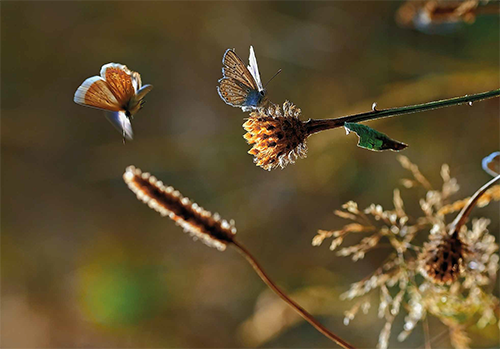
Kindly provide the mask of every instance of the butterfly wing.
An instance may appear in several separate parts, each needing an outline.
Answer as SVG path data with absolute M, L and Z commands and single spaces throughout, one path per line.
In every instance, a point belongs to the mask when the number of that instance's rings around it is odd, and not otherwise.
M 236 54 L 233 49 L 227 49 L 223 57 L 223 67 L 222 71 L 224 77 L 232 78 L 255 90 L 259 90 L 259 87 L 256 82 L 256 81 L 251 73 L 247 68 L 244 63 Z
M 261 80 L 258 68 L 258 66 L 253 46 L 250 46 L 250 50 L 249 61 L 248 69 L 255 81 L 259 91 L 263 91 L 264 89 Z
M 133 140 L 133 134 L 131 122 L 129 118 L 126 115 L 124 111 L 115 111 L 117 112 L 106 111 L 105 115 L 108 121 L 128 140 Z
M 131 71 L 124 65 L 113 63 L 109 63 L 102 66 L 100 74 L 102 78 L 106 81 L 111 91 L 123 108 L 126 109 L 130 100 L 133 98 L 137 90 L 137 87 L 140 82 L 140 74 Z
M 104 110 L 115 111 L 119 111 L 123 109 L 120 103 L 112 92 L 109 86 L 105 80 L 98 76 L 94 76 L 85 80 L 75 93 L 74 98 L 74 102 L 78 104 Z
M 136 92 L 140 90 L 142 86 L 142 82 L 140 74 L 136 72 L 132 72 L 132 83 L 134 87 Z
M 223 78 L 219 80 L 219 85 L 217 88 L 220 97 L 228 104 L 232 106 L 239 107 L 243 106 L 247 99 L 250 89 L 242 83 L 234 79 L 230 78 Z
M 250 111 L 254 109 L 262 104 L 266 97 L 259 93 L 259 91 L 251 89 L 242 83 L 234 79 L 230 78 L 223 78 L 219 80 L 219 85 L 217 88 L 219 95 L 224 101 L 225 103 L 235 107 L 240 107 L 245 112 Z

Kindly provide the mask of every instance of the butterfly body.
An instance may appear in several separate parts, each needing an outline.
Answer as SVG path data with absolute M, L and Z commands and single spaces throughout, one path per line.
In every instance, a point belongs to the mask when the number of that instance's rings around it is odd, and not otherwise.
M 100 76 L 95 76 L 85 80 L 75 93 L 74 98 L 74 102 L 81 105 L 103 110 L 106 112 L 106 117 L 122 134 L 124 138 L 131 140 L 133 137 L 131 122 L 132 117 L 143 107 L 145 95 L 153 89 L 152 85 L 142 85 L 140 74 L 130 70 L 124 65 L 116 63 L 109 63 L 101 67 Z
M 223 78 L 219 80 L 219 85 L 217 88 L 219 95 L 225 103 L 234 107 L 239 107 L 245 112 L 257 109 L 264 106 L 268 103 L 267 93 L 262 84 L 254 51 L 251 45 L 250 50 L 249 65 L 245 66 L 244 62 L 239 58 L 233 49 L 227 49 L 223 57 L 223 69 L 222 67 Z
M 266 99 L 265 90 L 261 91 L 250 90 L 245 101 L 245 104 L 252 106 L 256 105 L 257 106 L 262 105 L 265 99 Z

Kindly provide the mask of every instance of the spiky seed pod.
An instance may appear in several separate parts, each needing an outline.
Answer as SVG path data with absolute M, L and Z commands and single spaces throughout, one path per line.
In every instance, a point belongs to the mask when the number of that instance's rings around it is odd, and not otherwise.
M 220 218 L 218 213 L 213 214 L 192 202 L 187 198 L 182 196 L 180 192 L 169 186 L 166 186 L 160 181 L 148 173 L 144 173 L 139 169 L 129 165 L 124 173 L 123 178 L 130 190 L 136 194 L 138 199 L 143 202 L 163 216 L 167 216 L 173 220 L 196 240 L 199 239 L 210 247 L 214 247 L 221 251 L 225 250 L 227 244 L 233 242 L 236 229 L 232 220 L 229 222 Z
M 289 101 L 285 101 L 282 108 L 276 104 L 266 108 L 261 108 L 257 111 L 251 113 L 249 119 L 242 125 L 247 132 L 244 136 L 248 143 L 254 146 L 247 152 L 254 156 L 254 162 L 259 166 L 266 170 L 271 170 L 279 167 L 283 168 L 290 163 L 294 163 L 297 158 L 302 158 L 306 157 L 307 149 L 306 139 L 308 135 L 305 125 L 300 119 L 301 110 Z
M 440 234 L 431 234 L 429 243 L 424 243 L 424 248 L 419 256 L 420 268 L 422 274 L 431 281 L 438 284 L 450 284 L 458 279 L 463 269 L 463 265 L 464 257 L 468 249 L 465 243 L 462 242 L 457 233 L 450 235 L 446 233 Z

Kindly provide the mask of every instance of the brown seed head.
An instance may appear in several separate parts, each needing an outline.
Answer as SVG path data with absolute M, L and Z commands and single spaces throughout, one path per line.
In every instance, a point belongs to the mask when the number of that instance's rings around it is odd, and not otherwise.
M 255 156 L 254 161 L 256 165 L 261 167 L 266 170 L 271 170 L 279 167 L 283 168 L 290 163 L 294 163 L 297 158 L 302 158 L 306 157 L 307 149 L 306 139 L 308 135 L 305 125 L 299 118 L 301 113 L 300 109 L 290 102 L 286 101 L 281 109 L 279 105 L 272 105 L 267 108 L 262 108 L 252 113 L 243 126 L 247 132 L 244 136 L 248 143 L 254 147 L 247 153 Z
M 143 202 L 163 216 L 167 216 L 173 220 L 196 240 L 199 239 L 210 247 L 214 247 L 222 251 L 225 249 L 227 244 L 233 242 L 234 236 L 236 232 L 234 225 L 234 221 L 229 222 L 222 220 L 217 213 L 213 214 L 184 197 L 176 190 L 170 186 L 166 186 L 148 173 L 144 173 L 139 169 L 129 165 L 124 173 L 123 178 L 128 187 L 136 194 L 138 199 Z
M 426 25 L 446 23 L 453 23 L 461 21 L 468 23 L 474 22 L 479 4 L 479 0 L 463 0 L 459 1 L 455 0 L 409 0 L 400 6 L 396 14 L 396 21 L 403 26 L 409 26 Z
M 450 284 L 458 279 L 463 270 L 463 263 L 465 254 L 467 251 L 467 246 L 462 242 L 457 233 L 450 235 L 447 233 L 430 234 L 430 241 L 424 244 L 424 248 L 422 252 L 419 256 L 420 268 L 422 274 L 432 281 L 438 284 Z

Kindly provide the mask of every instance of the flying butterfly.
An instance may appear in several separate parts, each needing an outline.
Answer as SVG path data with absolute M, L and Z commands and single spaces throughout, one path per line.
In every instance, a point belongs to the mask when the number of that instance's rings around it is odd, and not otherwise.
M 251 111 L 265 106 L 269 103 L 266 90 L 262 84 L 255 54 L 253 46 L 250 46 L 249 64 L 247 67 L 233 49 L 227 49 L 222 59 L 223 66 L 222 70 L 223 78 L 219 80 L 219 86 L 217 86 L 217 90 L 221 98 L 225 103 L 234 107 L 239 107 L 245 112 Z
M 106 112 L 106 117 L 117 130 L 122 134 L 124 139 L 133 140 L 133 135 L 131 120 L 133 117 L 143 106 L 145 102 L 143 98 L 152 90 L 153 86 L 148 84 L 142 86 L 140 74 L 130 70 L 124 65 L 116 63 L 109 63 L 102 66 L 99 76 L 94 76 L 86 79 L 76 91 L 74 97 L 74 102 L 78 104 L 103 110 Z

